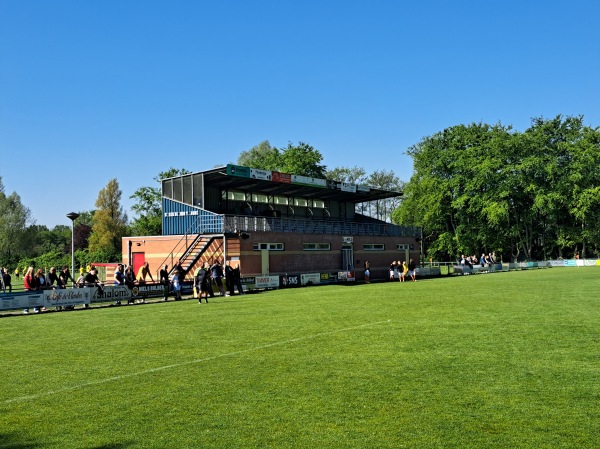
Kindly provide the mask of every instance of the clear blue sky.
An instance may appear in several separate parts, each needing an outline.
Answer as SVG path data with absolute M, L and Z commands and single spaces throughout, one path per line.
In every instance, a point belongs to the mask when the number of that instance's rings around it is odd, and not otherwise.
M 531 118 L 582 114 L 587 125 L 600 127 L 600 4 L 599 0 L 545 1 L 389 1 L 317 0 L 276 1 L 0 0 L 0 173 L 7 193 L 17 192 L 37 223 L 51 228 L 58 224 L 70 225 L 66 212 L 92 210 L 98 193 L 113 177 L 119 181 L 126 211 L 132 205 L 129 197 L 138 187 L 154 185 L 153 177 L 171 167 L 199 171 L 237 160 L 239 154 L 266 139 L 279 148 L 303 140 L 322 152 L 327 168 L 358 165 L 368 171 L 391 170 L 407 182 L 412 174 L 412 160 L 404 154 L 411 145 L 449 126 L 477 122 L 509 124 L 521 132 L 530 126 Z

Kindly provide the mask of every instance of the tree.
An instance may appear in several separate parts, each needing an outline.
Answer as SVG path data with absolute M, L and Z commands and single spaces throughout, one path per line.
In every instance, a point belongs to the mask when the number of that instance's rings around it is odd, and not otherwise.
M 108 183 L 99 193 L 98 197 L 95 204 L 97 208 L 92 220 L 92 232 L 89 239 L 89 251 L 96 252 L 104 254 L 106 258 L 116 260 L 121 260 L 121 239 L 126 234 L 127 217 L 120 204 L 122 193 L 116 179 L 112 179 Z
M 413 159 L 415 171 L 405 190 L 405 199 L 393 215 L 395 222 L 423 226 L 430 257 L 453 259 L 458 255 L 494 251 L 498 254 L 510 255 L 513 260 L 532 260 L 556 257 L 572 257 L 575 252 L 585 253 L 590 247 L 597 253 L 600 230 L 600 136 L 599 130 L 583 126 L 583 117 L 557 117 L 552 119 L 534 118 L 530 127 L 523 133 L 513 132 L 510 127 L 483 124 L 459 125 L 423 139 L 408 150 Z
M 26 228 L 31 219 L 30 211 L 21 202 L 20 196 L 15 192 L 7 196 L 4 192 L 4 186 L 0 175 L 0 265 L 13 265 L 23 256 L 27 254 L 29 243 L 26 237 Z
M 337 167 L 331 170 L 328 170 L 326 174 L 326 178 L 335 181 L 348 183 L 355 184 L 361 184 L 366 183 L 366 170 L 362 167 L 355 166 L 351 168 L 349 167 Z
M 326 166 L 321 164 L 323 158 L 320 152 L 310 145 L 301 141 L 297 146 L 293 146 L 290 141 L 285 150 L 282 151 L 280 158 L 280 170 L 281 172 L 317 178 L 326 178 Z
M 159 185 L 159 187 L 144 186 L 136 190 L 129 198 L 137 200 L 132 209 L 137 215 L 130 228 L 131 235 L 149 235 L 161 235 L 162 229 L 162 190 L 160 184 L 162 179 L 169 178 L 186 174 L 191 172 L 185 169 L 179 169 L 171 168 L 164 172 L 160 172 L 157 176 L 153 178 Z
M 238 165 L 259 169 L 280 171 L 280 151 L 276 148 L 271 146 L 268 140 L 266 140 L 246 151 L 242 152 L 238 158 Z
M 238 164 L 252 168 L 277 171 L 292 174 L 318 178 L 326 178 L 326 167 L 321 164 L 323 158 L 320 152 L 310 145 L 301 141 L 295 147 L 290 141 L 286 148 L 282 150 L 271 146 L 268 141 L 264 141 L 249 150 L 241 153 L 238 159 Z
M 402 191 L 404 183 L 391 171 L 382 170 L 380 171 L 376 171 L 369 175 L 365 181 L 368 186 L 379 189 L 400 192 Z M 401 200 L 397 197 L 368 202 L 366 206 L 370 216 L 386 221 L 390 219 L 393 212 Z

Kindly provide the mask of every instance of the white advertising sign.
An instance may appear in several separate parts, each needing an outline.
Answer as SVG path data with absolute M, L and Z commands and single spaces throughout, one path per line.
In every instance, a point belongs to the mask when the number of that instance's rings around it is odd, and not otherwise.
M 275 276 L 266 275 L 262 276 L 255 276 L 255 284 L 256 288 L 278 288 L 279 286 L 279 276 Z
M 346 192 L 356 193 L 356 184 L 344 183 L 340 183 L 339 186 L 340 190 Z
M 305 286 L 306 285 L 316 285 L 320 284 L 321 280 L 321 276 L 320 273 L 309 273 L 305 274 L 301 274 L 301 285 Z
M 266 180 L 270 181 L 272 178 L 272 172 L 267 170 L 255 169 L 250 169 L 250 177 L 256 179 Z

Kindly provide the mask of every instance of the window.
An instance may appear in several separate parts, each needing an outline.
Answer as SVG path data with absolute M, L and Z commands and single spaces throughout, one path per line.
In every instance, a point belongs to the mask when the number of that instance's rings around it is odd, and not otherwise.
M 268 203 L 268 199 L 267 195 L 263 194 L 254 194 L 253 192 L 252 197 L 252 201 L 258 203 Z
M 235 190 L 229 190 L 227 191 L 223 191 L 222 194 L 222 198 L 225 199 L 239 201 L 244 201 L 245 199 L 245 193 L 241 191 Z
M 308 251 L 328 251 L 332 248 L 330 247 L 330 243 L 304 243 L 303 246 L 303 250 Z
M 255 250 L 262 250 L 279 251 L 283 251 L 284 249 L 284 244 L 282 243 L 258 243 L 253 246 L 254 251 Z
M 397 250 L 406 250 L 410 249 L 410 245 L 408 244 L 397 244 L 396 247 Z
M 383 251 L 385 248 L 384 244 L 364 244 L 363 246 L 363 250 L 368 251 Z

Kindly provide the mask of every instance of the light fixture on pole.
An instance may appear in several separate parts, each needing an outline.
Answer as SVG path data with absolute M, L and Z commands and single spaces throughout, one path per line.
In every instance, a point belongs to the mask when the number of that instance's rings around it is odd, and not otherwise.
M 80 216 L 78 213 L 72 212 L 66 215 L 72 222 L 72 244 L 71 248 L 72 258 L 71 263 L 72 261 L 71 268 L 71 276 L 75 275 L 74 274 L 74 225 L 74 221 Z

